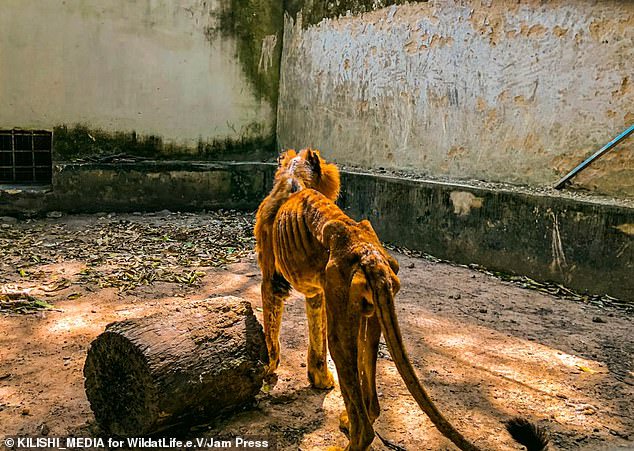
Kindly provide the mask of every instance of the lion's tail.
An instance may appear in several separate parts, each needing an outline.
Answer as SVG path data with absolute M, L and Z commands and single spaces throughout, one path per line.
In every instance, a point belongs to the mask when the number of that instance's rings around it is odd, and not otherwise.
M 377 283 L 374 289 L 377 311 L 388 348 L 398 370 L 408 389 L 420 407 L 429 417 L 433 423 L 443 435 L 449 439 L 460 449 L 466 451 L 476 451 L 480 449 L 461 434 L 441 413 L 420 382 L 404 348 L 399 326 L 396 317 L 394 305 L 394 299 L 390 289 Z M 515 418 L 506 423 L 507 430 L 515 440 L 526 447 L 528 451 L 546 451 L 548 443 L 548 435 L 544 430 L 525 419 Z
M 548 433 L 540 427 L 524 418 L 516 417 L 506 422 L 505 425 L 507 430 L 515 441 L 526 447 L 527 451 L 543 451 L 547 450 L 549 440 Z
M 375 301 L 379 318 L 389 351 L 404 382 L 421 409 L 426 413 L 432 422 L 444 436 L 451 440 L 458 448 L 464 451 L 479 451 L 479 448 L 472 443 L 466 438 L 444 417 L 419 381 L 403 345 L 402 338 L 394 307 L 394 299 L 390 289 L 385 286 L 374 286 Z

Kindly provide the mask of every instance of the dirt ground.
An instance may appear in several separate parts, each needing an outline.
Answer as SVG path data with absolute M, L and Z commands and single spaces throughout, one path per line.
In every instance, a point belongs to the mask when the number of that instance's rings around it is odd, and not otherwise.
M 89 436 L 97 430 L 83 387 L 82 370 L 88 346 L 109 322 L 145 315 L 195 299 L 219 295 L 237 295 L 252 302 L 260 316 L 259 276 L 250 236 L 252 216 L 233 213 L 177 214 L 165 212 L 158 214 L 72 216 L 6 223 L 0 227 L 0 293 L 25 293 L 25 304 L 7 304 L 0 312 L 0 438 L 9 435 Z M 524 415 L 550 430 L 552 448 L 593 450 L 634 449 L 634 372 L 631 315 L 621 309 L 584 304 L 525 289 L 475 270 L 395 253 L 401 265 L 402 290 L 397 297 L 399 318 L 407 348 L 419 375 L 442 410 L 461 432 L 485 449 L 503 450 L 520 449 L 507 435 L 501 422 L 514 415 Z M 280 450 L 324 449 L 328 446 L 345 446 L 346 438 L 338 431 L 338 415 L 344 407 L 338 388 L 327 392 L 310 389 L 305 373 L 307 328 L 302 297 L 294 294 L 287 303 L 282 334 L 282 359 L 277 386 L 260 394 L 255 408 L 189 432 L 191 437 L 231 434 L 274 436 Z M 375 426 L 382 436 L 410 451 L 455 449 L 419 410 L 404 386 L 384 345 L 379 356 L 378 377 L 382 413 Z M 375 439 L 374 450 L 387 449 Z

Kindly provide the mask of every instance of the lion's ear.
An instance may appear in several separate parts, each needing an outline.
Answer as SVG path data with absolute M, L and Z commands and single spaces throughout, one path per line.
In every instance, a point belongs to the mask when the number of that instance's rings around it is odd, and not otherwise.
M 320 158 L 319 151 L 308 148 L 306 155 L 306 159 L 310 166 L 314 174 L 321 175 L 321 163 Z

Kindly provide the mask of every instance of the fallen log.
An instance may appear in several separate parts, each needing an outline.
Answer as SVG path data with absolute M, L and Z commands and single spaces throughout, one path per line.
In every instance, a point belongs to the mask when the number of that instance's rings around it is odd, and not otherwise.
M 97 421 L 105 433 L 124 437 L 149 435 L 171 427 L 201 424 L 209 419 L 252 403 L 261 387 L 268 358 L 262 328 L 253 313 L 250 303 L 237 297 L 218 297 L 195 302 L 181 307 L 176 311 L 112 323 L 90 344 L 84 368 L 86 394 Z

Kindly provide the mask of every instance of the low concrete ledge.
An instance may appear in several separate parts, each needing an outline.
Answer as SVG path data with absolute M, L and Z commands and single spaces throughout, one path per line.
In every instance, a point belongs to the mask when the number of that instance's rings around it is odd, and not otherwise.
M 607 294 L 634 302 L 634 209 L 620 206 L 500 189 L 479 188 L 447 183 L 403 179 L 372 174 L 347 172 L 342 175 L 342 206 L 349 214 L 357 219 L 368 217 L 382 240 L 425 252 L 438 257 L 464 264 L 475 263 L 494 270 L 526 275 L 537 280 L 558 282 L 581 292 L 596 294 Z
M 151 161 L 132 163 L 60 163 L 55 165 L 52 186 L 45 189 L 10 187 L 0 190 L 0 215 L 36 216 L 55 210 L 73 213 L 149 211 L 167 209 L 178 211 L 189 211 L 220 208 L 250 210 L 256 208 L 271 187 L 274 170 L 274 165 L 259 163 L 226 163 Z
M 582 292 L 607 294 L 634 302 L 634 208 L 607 203 L 577 200 L 555 195 L 521 192 L 504 188 L 487 188 L 346 171 L 342 175 L 342 194 L 340 204 L 353 218 L 369 218 L 382 240 L 460 263 L 476 263 L 494 270 L 526 275 L 537 280 L 558 282 Z M 276 165 L 265 163 L 144 162 L 139 163 L 93 164 L 56 164 L 53 187 L 29 189 L 14 187 L 0 190 L 0 215 L 39 215 L 55 210 L 70 212 L 120 212 L 161 210 L 186 211 L 224 208 L 254 211 L 271 187 Z

